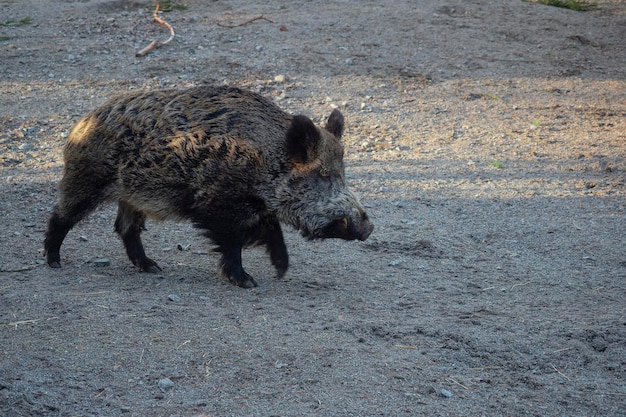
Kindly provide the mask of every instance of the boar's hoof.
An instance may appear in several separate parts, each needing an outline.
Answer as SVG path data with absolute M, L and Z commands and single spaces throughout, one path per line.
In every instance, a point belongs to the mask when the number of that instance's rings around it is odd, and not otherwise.
M 288 268 L 286 267 L 280 267 L 276 266 L 276 268 L 277 278 L 282 279 L 285 275 Z
M 135 265 L 139 267 L 140 271 L 150 273 L 158 273 L 162 271 L 162 269 L 158 266 L 156 262 L 148 258 L 147 258 L 133 262 Z
M 59 261 L 51 261 L 47 264 L 51 267 L 54 268 L 61 268 L 61 265 Z
M 143 267 L 142 270 L 142 271 L 150 273 L 158 273 L 162 271 L 162 269 L 155 264 L 153 265 L 151 265 L 144 269 Z
M 252 276 L 251 276 L 244 271 L 243 274 L 245 275 L 242 277 L 235 277 L 233 276 L 229 277 L 229 280 L 236 285 L 243 288 L 250 288 L 257 287 L 258 285 Z
M 233 257 L 236 259 L 233 259 L 225 254 L 220 261 L 220 272 L 221 276 L 238 286 L 244 288 L 250 288 L 257 287 L 258 285 L 252 276 L 247 273 L 242 266 L 240 255 Z

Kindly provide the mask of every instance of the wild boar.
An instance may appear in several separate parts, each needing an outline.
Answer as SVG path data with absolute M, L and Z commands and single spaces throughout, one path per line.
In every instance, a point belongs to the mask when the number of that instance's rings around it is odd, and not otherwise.
M 64 172 L 59 184 L 59 197 L 48 222 L 44 244 L 47 263 L 54 268 L 60 267 L 60 248 L 68 232 L 79 221 L 105 201 L 118 202 L 118 210 L 115 228 L 125 246 L 128 257 L 141 271 L 156 272 L 161 270 L 156 262 L 146 256 L 140 236 L 147 217 L 159 220 L 189 220 L 216 245 L 215 251 L 222 255 L 219 264 L 220 274 L 240 287 L 252 287 L 258 284 L 242 267 L 242 248 L 253 245 L 264 245 L 279 278 L 288 270 L 289 261 L 280 222 L 292 226 L 308 239 L 340 238 L 347 240 L 366 240 L 374 228 L 361 204 L 345 183 L 342 137 L 345 119 L 338 109 L 331 113 L 324 128 L 318 128 L 307 116 L 287 114 L 269 99 L 255 93 L 232 87 L 201 86 L 187 89 L 129 93 L 113 98 L 89 113 L 73 127 L 64 149 Z

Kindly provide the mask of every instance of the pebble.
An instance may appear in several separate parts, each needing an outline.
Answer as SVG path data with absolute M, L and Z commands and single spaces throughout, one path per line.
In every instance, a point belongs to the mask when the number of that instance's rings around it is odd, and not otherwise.
M 163 378 L 158 381 L 158 387 L 163 390 L 172 388 L 174 385 L 173 381 L 172 381 L 168 378 Z
M 449 398 L 453 396 L 452 392 L 446 389 L 441 389 L 441 391 L 440 392 L 443 397 Z
M 274 76 L 274 81 L 278 83 L 282 83 L 285 82 L 285 75 L 281 74 Z
M 179 296 L 175 294 L 172 294 L 168 295 L 168 300 L 169 300 L 173 302 L 180 302 L 180 300 L 181 300 Z
M 397 266 L 401 264 L 402 264 L 403 260 L 399 259 L 394 259 L 396 260 L 392 260 L 389 264 L 391 266 Z
M 348 65 L 353 65 L 353 58 L 347 58 L 345 62 L 347 66 Z
M 96 259 L 92 262 L 94 266 L 99 267 L 105 267 L 110 265 L 110 263 L 109 259 L 105 258 L 98 258 L 100 259 Z

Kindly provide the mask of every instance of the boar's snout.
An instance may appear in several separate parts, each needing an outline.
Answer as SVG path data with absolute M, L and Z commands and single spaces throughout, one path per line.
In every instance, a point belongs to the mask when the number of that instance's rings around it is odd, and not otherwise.
M 359 240 L 363 241 L 367 240 L 367 239 L 373 231 L 374 227 L 373 223 L 369 221 L 366 214 L 364 214 L 364 220 L 361 226 L 361 232 L 358 238 Z
M 319 236 L 323 238 L 340 238 L 346 240 L 359 240 L 364 241 L 369 237 L 375 227 L 370 221 L 366 213 L 361 212 L 356 216 L 344 216 L 334 219 L 320 231 Z

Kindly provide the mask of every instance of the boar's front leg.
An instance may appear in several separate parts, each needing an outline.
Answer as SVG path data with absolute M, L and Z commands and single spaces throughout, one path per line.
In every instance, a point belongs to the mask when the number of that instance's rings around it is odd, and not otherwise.
M 273 217 L 267 220 L 267 222 L 263 229 L 260 239 L 261 243 L 265 244 L 272 263 L 276 269 L 278 278 L 282 278 L 285 274 L 288 268 L 289 262 L 288 254 L 280 224 L 277 218 Z
M 132 263 L 145 272 L 156 273 L 162 269 L 152 260 L 146 256 L 140 236 L 142 230 L 144 229 L 146 215 L 126 202 L 120 200 L 119 204 L 117 218 L 115 224 L 115 229 L 122 239 L 126 249 L 127 254 Z
M 278 278 L 282 278 L 285 274 L 289 265 L 289 261 L 288 254 L 280 224 L 276 216 L 266 212 L 261 212 L 259 221 L 256 225 L 252 225 L 245 231 L 244 238 L 244 247 L 259 245 L 264 245 L 270 258 L 272 264 L 276 270 Z

